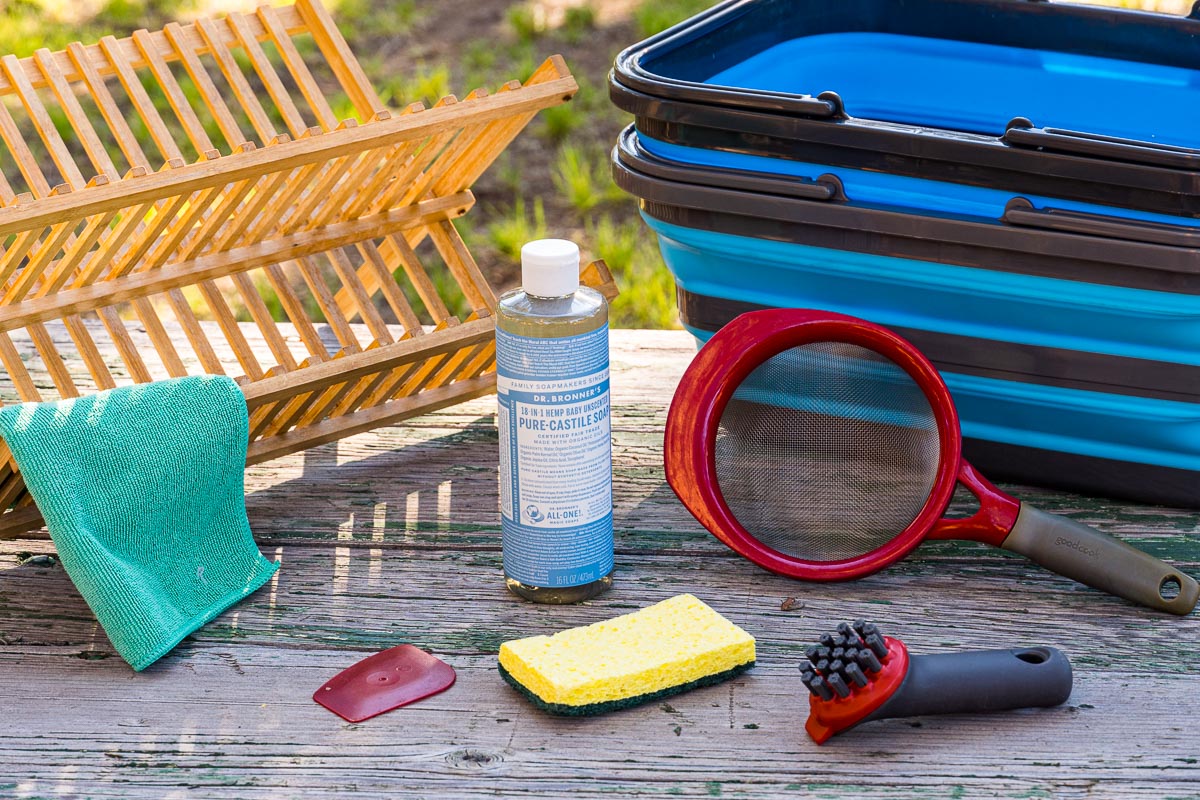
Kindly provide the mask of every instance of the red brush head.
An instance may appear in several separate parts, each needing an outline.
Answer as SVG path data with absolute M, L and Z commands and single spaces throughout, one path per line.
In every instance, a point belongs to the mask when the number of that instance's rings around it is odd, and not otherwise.
M 833 736 L 857 725 L 879 709 L 900 687 L 909 669 L 909 658 L 906 648 L 899 640 L 881 635 L 873 625 L 859 621 L 851 625 L 842 622 L 836 633 L 822 635 L 820 644 L 808 649 L 809 663 L 802 667 L 802 680 L 810 692 L 810 713 L 805 728 L 818 746 Z

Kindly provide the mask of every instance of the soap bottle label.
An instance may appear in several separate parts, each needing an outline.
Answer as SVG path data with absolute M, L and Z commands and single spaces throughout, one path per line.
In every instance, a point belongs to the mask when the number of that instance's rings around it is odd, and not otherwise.
M 501 498 L 504 570 L 507 576 L 532 587 L 565 588 L 587 584 L 609 575 L 613 566 L 613 538 L 608 339 L 607 327 L 577 336 L 547 339 L 524 337 L 497 329 L 497 383 L 499 407 Z

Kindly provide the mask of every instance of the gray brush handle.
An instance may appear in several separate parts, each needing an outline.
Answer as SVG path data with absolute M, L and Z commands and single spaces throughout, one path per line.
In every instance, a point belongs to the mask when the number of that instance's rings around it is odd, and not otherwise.
M 869 719 L 879 719 L 955 713 L 975 713 L 1060 705 L 1070 697 L 1073 678 L 1070 662 L 1059 650 L 1049 647 L 1031 647 L 1021 649 L 976 651 L 911 657 L 908 671 L 900 687 Z
M 1016 522 L 1002 545 L 1004 549 L 1019 553 L 1055 572 L 1101 590 L 1148 607 L 1181 615 L 1190 613 L 1200 597 L 1200 587 L 1194 579 L 1160 560 L 1119 540 L 1064 517 L 1050 514 L 1023 503 Z

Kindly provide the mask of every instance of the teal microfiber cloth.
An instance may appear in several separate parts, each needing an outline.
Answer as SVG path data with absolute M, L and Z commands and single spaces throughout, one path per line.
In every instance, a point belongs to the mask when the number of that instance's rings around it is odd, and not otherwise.
M 109 390 L 88 396 L 46 403 L 27 403 L 0 408 L 0 434 L 6 440 L 32 497 L 42 513 L 65 569 L 122 657 L 139 672 L 173 649 L 181 640 L 266 582 L 279 567 L 262 556 L 251 536 L 244 500 L 244 471 L 248 437 L 248 411 L 240 388 L 228 377 L 196 376 Z

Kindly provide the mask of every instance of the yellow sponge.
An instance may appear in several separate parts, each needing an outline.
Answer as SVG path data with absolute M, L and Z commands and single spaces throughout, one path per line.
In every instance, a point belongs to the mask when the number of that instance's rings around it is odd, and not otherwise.
M 501 676 L 541 708 L 556 714 L 585 715 L 626 707 L 727 679 L 753 666 L 755 659 L 755 639 L 698 599 L 685 593 L 633 613 L 586 626 L 562 631 L 551 636 L 536 636 L 503 643 L 498 654 Z

